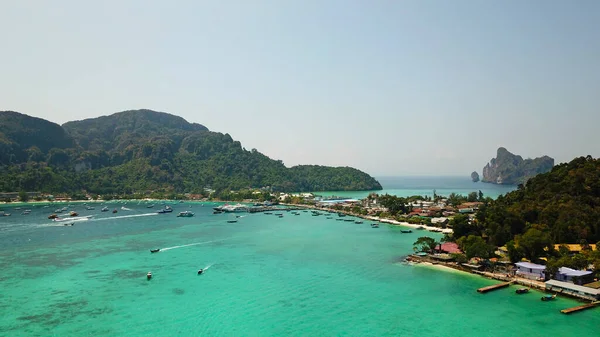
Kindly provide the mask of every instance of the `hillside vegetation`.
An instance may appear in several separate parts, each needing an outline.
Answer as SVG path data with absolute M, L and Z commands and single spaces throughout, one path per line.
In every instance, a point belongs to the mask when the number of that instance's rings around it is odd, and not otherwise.
M 490 202 L 479 210 L 476 221 L 469 225 L 465 223 L 454 229 L 456 237 L 472 234 L 486 236 L 491 244 L 501 246 L 515 238 L 518 245 L 519 240 L 543 240 L 537 244 L 547 246 L 553 243 L 594 243 L 600 241 L 600 161 L 589 156 L 576 158 L 571 162 L 555 166 L 550 172 L 538 175 L 528 180 L 526 185 L 519 185 L 518 189 Z
M 281 161 L 273 160 L 254 149 L 249 151 L 243 148 L 240 142 L 233 140 L 230 135 L 209 131 L 204 125 L 189 123 L 180 117 L 150 110 L 132 110 L 101 117 L 65 123 L 62 127 L 54 123 L 14 112 L 0 112 L 0 191 L 85 192 L 98 194 L 115 193 L 143 193 L 151 191 L 164 191 L 202 193 L 207 188 L 219 190 L 268 187 L 276 191 L 372 190 L 378 190 L 382 187 L 376 180 L 364 172 L 349 167 L 297 166 L 288 169 Z

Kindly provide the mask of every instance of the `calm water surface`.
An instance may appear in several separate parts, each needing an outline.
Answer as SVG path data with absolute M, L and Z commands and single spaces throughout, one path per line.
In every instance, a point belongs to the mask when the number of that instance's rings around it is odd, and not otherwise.
M 405 197 L 417 195 L 426 196 L 433 196 L 434 189 L 438 195 L 447 196 L 452 193 L 467 195 L 471 192 L 477 192 L 481 190 L 484 195 L 496 199 L 500 194 L 505 194 L 516 189 L 515 185 L 499 185 L 479 182 L 475 183 L 471 181 L 470 177 L 458 177 L 434 176 L 420 177 L 410 176 L 408 177 L 378 177 L 376 178 L 383 187 L 383 191 L 346 191 L 316 192 L 316 194 L 328 196 L 337 196 L 361 199 L 366 197 L 369 193 L 374 192 L 380 194 L 387 194 Z
M 73 227 L 56 226 L 46 218 L 53 209 L 34 206 L 29 216 L 5 207 L 13 216 L 0 218 L 0 330 L 0 336 L 420 336 L 576 336 L 597 335 L 600 324 L 600 310 L 594 309 L 569 316 L 560 314 L 558 310 L 577 305 L 575 301 L 565 298 L 543 303 L 538 292 L 517 296 L 511 288 L 482 295 L 474 290 L 494 282 L 482 278 L 401 263 L 401 258 L 412 251 L 412 244 L 422 233 L 402 234 L 399 227 L 370 228 L 369 223 L 357 224 L 304 213 L 296 216 L 286 212 L 283 218 L 262 214 L 245 214 L 235 223 L 227 223 L 234 215 L 212 215 L 211 204 L 174 204 L 175 214 L 147 215 L 156 210 L 130 202 L 130 210 L 111 214 L 76 206 L 81 215 L 94 214 L 94 220 L 75 223 Z M 174 215 L 180 210 L 191 210 L 197 214 L 192 218 L 178 218 Z M 148 270 L 154 274 L 152 281 L 145 280 Z M 151 248 L 162 248 L 160 253 L 150 254 Z M 203 275 L 197 275 L 198 268 L 208 268 Z

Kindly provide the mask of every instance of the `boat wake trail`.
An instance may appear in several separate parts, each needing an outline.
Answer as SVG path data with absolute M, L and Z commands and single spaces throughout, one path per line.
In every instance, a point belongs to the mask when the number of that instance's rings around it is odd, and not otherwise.
M 214 240 L 202 242 L 194 243 L 183 245 L 175 246 L 173 247 L 161 248 L 161 252 L 169 250 L 174 249 L 182 248 L 192 246 L 206 244 L 223 241 L 227 240 L 229 239 L 221 239 L 219 240 Z
M 209 269 L 210 267 L 214 265 L 214 263 L 212 263 L 203 268 L 203 271 L 205 271 Z
M 119 219 L 132 218 L 136 217 L 153 216 L 160 215 L 156 213 L 145 213 L 143 214 L 139 214 L 120 216 L 108 217 L 104 218 L 92 219 L 92 221 L 110 220 Z

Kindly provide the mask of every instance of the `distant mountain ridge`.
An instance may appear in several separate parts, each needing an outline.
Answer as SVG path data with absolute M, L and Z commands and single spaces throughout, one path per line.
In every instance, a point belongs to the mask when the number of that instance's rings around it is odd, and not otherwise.
M 481 180 L 483 182 L 498 184 L 506 184 L 513 185 L 525 183 L 529 179 L 539 174 L 549 172 L 554 165 L 554 159 L 548 156 L 544 156 L 537 158 L 524 160 L 521 156 L 513 154 L 503 147 L 497 149 L 497 156 L 490 161 L 483 169 L 483 176 Z
M 378 190 L 383 188 L 374 178 L 363 172 L 349 167 L 299 166 L 288 168 L 280 161 L 271 159 L 254 149 L 247 151 L 229 135 L 211 131 L 203 125 L 188 122 L 179 116 L 144 109 L 124 111 L 107 116 L 70 122 L 60 125 L 41 119 L 14 112 L 0 112 L 0 191 L 36 190 L 52 192 L 86 191 L 92 193 L 132 193 L 161 190 L 168 191 L 201 193 L 206 187 L 219 190 L 267 187 L 280 191 L 369 190 Z

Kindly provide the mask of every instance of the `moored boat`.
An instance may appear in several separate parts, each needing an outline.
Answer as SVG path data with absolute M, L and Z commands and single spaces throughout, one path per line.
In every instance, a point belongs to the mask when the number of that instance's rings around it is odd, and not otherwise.
M 72 217 L 78 216 L 78 213 L 74 211 L 72 211 L 68 214 Z
M 147 274 L 147 278 L 149 281 L 152 277 L 152 274 L 153 273 L 149 272 Z
M 410 230 L 401 230 L 401 233 L 412 233 L 412 230 L 408 229 Z
M 113 214 L 118 212 L 117 209 L 113 209 L 112 214 L 113 212 Z
M 550 301 L 555 299 L 556 298 L 556 294 L 552 295 L 546 295 L 542 297 L 541 298 L 542 301 Z
M 375 223 L 372 223 L 371 226 L 373 228 L 379 228 L 379 224 Z
M 515 291 L 517 295 L 518 294 L 524 294 L 529 292 L 529 289 L 527 288 L 520 288 Z
M 108 207 L 104 207 L 100 210 L 103 212 L 105 212 L 109 211 L 109 208 Z
M 180 212 L 177 216 L 178 217 L 193 217 L 194 215 L 194 213 L 190 211 L 182 211 L 184 212 Z
M 58 215 L 56 214 L 52 214 L 48 216 L 48 219 L 54 219 L 58 218 Z
M 237 223 L 237 220 L 229 220 L 226 222 L 231 223 Z

